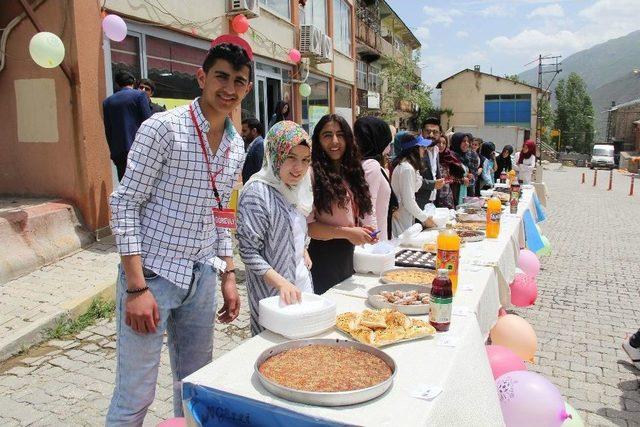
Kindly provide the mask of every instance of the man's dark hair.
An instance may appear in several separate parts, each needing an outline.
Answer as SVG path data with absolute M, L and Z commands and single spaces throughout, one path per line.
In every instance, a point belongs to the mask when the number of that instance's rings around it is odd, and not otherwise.
M 202 66 L 205 73 L 209 73 L 208 72 L 218 59 L 222 59 L 228 61 L 232 66 L 234 70 L 239 71 L 246 65 L 249 69 L 249 80 L 252 81 L 252 72 L 251 61 L 244 49 L 234 44 L 226 43 L 222 43 L 211 48 L 208 52 Z
M 155 93 L 156 89 L 156 86 L 153 80 L 145 78 L 141 79 L 140 79 L 138 83 L 138 88 L 140 85 L 144 85 L 147 86 L 151 88 L 152 93 Z
M 116 73 L 115 80 L 117 85 L 122 88 L 126 86 L 133 85 L 135 81 L 135 77 L 129 72 L 125 70 L 120 70 Z
M 439 119 L 435 117 L 429 117 L 423 122 L 421 130 L 422 129 L 424 129 L 427 124 L 433 125 L 437 125 L 439 128 L 440 132 L 442 132 L 442 127 Z
M 255 129 L 257 130 L 259 135 L 263 136 L 264 134 L 264 127 L 260 121 L 256 118 L 254 117 L 250 117 L 245 119 L 240 123 L 247 125 L 249 129 Z

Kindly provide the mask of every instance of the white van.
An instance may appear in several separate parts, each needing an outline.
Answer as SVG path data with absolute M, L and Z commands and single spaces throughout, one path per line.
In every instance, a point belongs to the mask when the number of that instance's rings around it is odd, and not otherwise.
M 592 155 L 589 164 L 590 169 L 599 168 L 607 168 L 612 169 L 615 167 L 614 152 L 614 145 L 599 144 L 595 144 L 593 148 Z

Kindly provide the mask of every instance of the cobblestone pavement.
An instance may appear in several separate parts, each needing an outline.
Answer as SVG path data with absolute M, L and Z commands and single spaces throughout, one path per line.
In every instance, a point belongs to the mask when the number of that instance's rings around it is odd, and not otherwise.
M 535 364 L 529 368 L 543 374 L 557 385 L 569 403 L 580 411 L 588 425 L 640 426 L 640 372 L 631 364 L 621 345 L 626 334 L 640 329 L 640 199 L 640 194 L 628 197 L 630 178 L 614 171 L 613 191 L 607 191 L 609 172 L 599 171 L 597 186 L 593 187 L 593 171 L 566 167 L 558 171 L 545 171 L 544 180 L 547 184 L 551 197 L 547 211 L 549 219 L 541 224 L 541 228 L 552 244 L 553 255 L 542 258 L 542 270 L 538 279 L 539 296 L 535 306 L 516 311 L 533 325 L 538 337 L 538 350 Z M 586 173 L 586 184 L 580 184 L 582 171 Z M 636 179 L 636 187 L 640 184 L 640 180 Z
M 558 385 L 566 399 L 581 412 L 588 425 L 640 426 L 640 407 L 639 372 L 631 365 L 620 346 L 625 335 L 640 327 L 640 227 L 637 222 L 640 211 L 640 195 L 628 198 L 629 178 L 614 172 L 614 191 L 606 192 L 608 173 L 600 173 L 597 187 L 592 187 L 592 172 L 582 169 L 564 168 L 560 171 L 545 170 L 545 177 L 551 196 L 548 212 L 550 218 L 540 226 L 553 244 L 553 256 L 542 258 L 543 268 L 538 280 L 539 296 L 536 306 L 516 311 L 530 321 L 537 333 L 539 342 L 536 363 L 529 368 L 541 373 Z M 64 341 L 52 341 L 0 365 L 0 421 L 5 425 L 102 425 L 112 391 L 115 374 L 115 326 L 113 321 L 103 320 L 72 338 Z M 245 289 L 240 285 L 244 308 L 239 318 L 230 325 L 216 325 L 214 358 L 232 349 L 250 335 Z M 155 402 L 151 406 L 144 425 L 155 425 L 161 420 L 172 416 L 172 394 L 168 355 L 164 350 Z M 587 172 L 587 184 L 580 185 L 580 172 Z

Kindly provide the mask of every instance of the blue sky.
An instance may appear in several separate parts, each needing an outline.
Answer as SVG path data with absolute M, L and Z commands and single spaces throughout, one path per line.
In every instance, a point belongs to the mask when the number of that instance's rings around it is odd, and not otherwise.
M 422 0 L 386 0 L 412 30 L 422 44 L 422 80 L 433 87 L 439 81 L 465 68 L 471 68 L 478 63 L 483 71 L 499 75 L 519 73 L 532 66 L 524 66 L 540 54 L 558 54 L 566 56 L 610 39 L 622 36 L 640 28 L 638 16 L 640 9 L 640 0 Z

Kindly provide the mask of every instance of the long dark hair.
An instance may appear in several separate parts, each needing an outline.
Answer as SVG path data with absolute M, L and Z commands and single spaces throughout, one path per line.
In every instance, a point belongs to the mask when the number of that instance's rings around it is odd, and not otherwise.
M 393 164 L 393 168 L 399 165 L 403 160 L 407 160 L 408 163 L 415 169 L 421 173 L 424 171 L 424 166 L 420 154 L 419 146 L 414 146 L 414 147 L 401 151 L 399 155 L 394 159 Z M 407 131 L 400 134 L 397 138 L 397 142 L 401 145 L 416 138 L 416 134 L 412 132 Z
M 365 116 L 356 120 L 354 124 L 354 131 L 355 141 L 364 160 L 370 159 L 374 159 L 382 163 L 382 154 L 385 149 L 391 142 L 391 132 L 388 124 L 378 117 L 370 116 Z
M 353 133 L 347 121 L 341 116 L 333 114 L 323 116 L 314 128 L 312 139 L 312 162 L 314 181 L 313 185 L 314 205 L 319 212 L 323 211 L 332 214 L 332 203 L 336 203 L 341 209 L 345 209 L 349 200 L 347 189 L 343 183 L 346 182 L 353 195 L 354 202 L 358 209 L 360 219 L 372 212 L 372 204 L 369 189 L 364 176 L 364 171 L 361 164 L 362 159 L 357 147 L 354 143 Z M 321 146 L 320 137 L 322 130 L 329 122 L 337 123 L 344 135 L 345 143 L 345 151 L 341 161 L 341 169 L 337 171 Z

